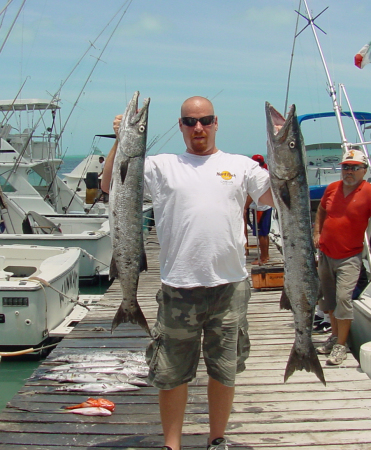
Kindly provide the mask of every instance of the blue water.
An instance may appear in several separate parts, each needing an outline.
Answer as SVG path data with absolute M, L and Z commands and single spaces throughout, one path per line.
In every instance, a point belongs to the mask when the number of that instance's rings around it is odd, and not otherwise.
M 0 411 L 6 407 L 6 403 L 11 400 L 16 393 L 22 388 L 26 381 L 32 374 L 36 368 L 40 365 L 40 361 L 33 361 L 29 360 L 21 361 L 17 361 L 7 358 L 0 361 Z M 97 285 L 91 286 L 80 286 L 80 294 L 96 294 L 94 295 L 104 294 L 108 287 L 107 283 L 98 283 Z M 60 171 L 62 173 L 68 173 L 82 161 L 83 157 L 66 157 Z

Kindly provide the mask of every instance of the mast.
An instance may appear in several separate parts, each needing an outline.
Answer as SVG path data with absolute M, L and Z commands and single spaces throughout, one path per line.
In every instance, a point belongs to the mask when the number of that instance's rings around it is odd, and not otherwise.
M 300 15 L 306 19 L 311 28 L 317 45 L 324 68 L 329 86 L 330 94 L 333 103 L 333 107 L 337 121 L 341 138 L 341 145 L 343 149 L 343 153 L 346 151 L 349 145 L 346 138 L 342 121 L 340 108 L 337 101 L 336 95 L 336 91 L 329 72 L 316 31 L 316 28 L 321 29 L 315 25 L 314 20 L 328 8 L 326 8 L 319 14 L 314 18 L 312 16 L 307 3 L 307 0 L 303 0 L 305 5 L 308 17 L 304 16 L 298 12 Z

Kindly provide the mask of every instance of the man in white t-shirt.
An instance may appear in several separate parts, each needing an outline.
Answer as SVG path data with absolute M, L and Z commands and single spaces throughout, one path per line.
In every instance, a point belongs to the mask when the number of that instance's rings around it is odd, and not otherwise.
M 247 194 L 258 204 L 273 205 L 268 173 L 260 168 L 258 163 L 245 156 L 225 153 L 217 149 L 215 142 L 218 121 L 211 102 L 203 97 L 191 97 L 182 104 L 179 125 L 187 148 L 184 154 L 164 154 L 147 157 L 145 167 L 145 188 L 152 198 L 157 233 L 161 247 L 160 260 L 162 288 L 156 297 L 159 305 L 157 321 L 152 330 L 152 340 L 147 349 L 150 382 L 159 389 L 159 403 L 165 442 L 164 450 L 180 450 L 183 420 L 187 399 L 187 385 L 196 375 L 201 348 L 209 377 L 208 391 L 210 432 L 207 449 L 212 450 L 227 450 L 227 443 L 224 435 L 233 403 L 235 375 L 244 370 L 250 347 L 246 314 L 250 291 L 245 265 L 243 212 Z M 117 144 L 117 140 L 107 158 L 102 184 L 103 191 L 108 188 Z M 115 116 L 114 129 L 117 135 L 122 116 Z

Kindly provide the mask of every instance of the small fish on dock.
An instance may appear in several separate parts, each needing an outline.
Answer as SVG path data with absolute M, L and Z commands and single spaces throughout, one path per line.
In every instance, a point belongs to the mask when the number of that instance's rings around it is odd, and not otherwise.
M 295 331 L 295 341 L 288 360 L 284 377 L 285 382 L 295 371 L 304 369 L 309 372 L 315 373 L 321 382 L 326 385 L 324 374 L 311 338 L 315 307 L 320 295 L 320 284 L 315 261 L 315 249 L 313 244 L 310 211 L 309 189 L 308 185 L 305 160 L 305 148 L 296 113 L 295 105 L 292 105 L 289 113 L 286 119 L 266 101 L 266 112 L 268 141 L 267 152 L 272 193 L 278 213 L 283 246 L 284 264 L 284 288 L 281 300 L 281 308 L 291 309 L 294 315 Z
M 118 277 L 120 282 L 123 298 L 112 322 L 112 332 L 121 322 L 130 322 L 134 324 L 139 324 L 150 336 L 150 331 L 145 317 L 137 301 L 137 289 L 140 272 L 147 269 L 147 263 L 144 249 L 143 232 L 143 212 L 144 166 L 146 150 L 149 99 L 145 100 L 142 108 L 138 112 L 138 102 L 139 92 L 135 92 L 125 111 L 120 125 L 118 138 L 119 142 L 114 161 L 113 166 L 109 197 L 110 215 L 110 225 L 113 253 L 110 271 L 110 279 Z
M 67 406 L 63 409 L 71 410 L 72 409 L 82 408 L 95 407 L 102 407 L 109 410 L 113 412 L 115 408 L 115 403 L 109 400 L 102 398 L 95 399 L 93 398 L 88 398 L 86 401 L 76 405 L 71 406 Z
M 70 412 L 70 413 L 83 415 L 90 416 L 108 416 L 113 415 L 111 411 L 105 408 L 101 407 L 84 407 L 80 408 L 72 409 L 68 411 L 65 412 Z

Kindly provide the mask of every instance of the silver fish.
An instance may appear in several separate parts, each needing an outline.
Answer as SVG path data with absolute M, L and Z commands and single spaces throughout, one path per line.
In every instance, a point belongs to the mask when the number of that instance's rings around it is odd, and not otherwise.
M 134 324 L 139 324 L 150 336 L 150 331 L 146 320 L 137 301 L 137 289 L 140 271 L 147 270 L 147 263 L 144 250 L 142 209 L 143 201 L 144 169 L 146 146 L 149 99 L 145 100 L 142 109 L 138 110 L 138 102 L 139 92 L 135 92 L 124 113 L 119 130 L 119 142 L 114 161 L 110 189 L 109 201 L 110 211 L 110 225 L 113 253 L 112 261 L 110 269 L 110 278 L 118 277 L 123 295 L 123 300 L 117 311 L 112 323 L 112 332 L 121 322 L 130 322 Z
M 111 354 L 97 352 L 85 354 L 77 353 L 62 354 L 58 355 L 57 353 L 54 355 L 52 354 L 48 356 L 48 362 L 80 363 L 92 363 L 97 362 L 101 363 L 106 362 L 123 362 L 128 360 L 141 361 L 145 362 L 145 355 L 143 351 L 122 351 L 118 353 L 109 353 Z
M 113 392 L 134 391 L 141 389 L 136 386 L 132 385 L 128 383 L 83 383 L 81 384 L 74 384 L 64 385 L 56 388 L 55 391 L 80 392 L 91 392 L 104 394 Z
M 118 361 L 106 361 L 101 362 L 86 362 L 78 363 L 64 364 L 50 368 L 49 370 L 52 371 L 61 372 L 65 371 L 84 370 L 88 371 L 94 368 L 99 370 L 103 370 L 107 368 L 122 368 L 122 363 Z
M 96 382 L 96 376 L 86 373 L 80 373 L 73 371 L 75 372 L 60 372 L 62 373 L 55 372 L 51 373 L 47 373 L 39 377 L 41 379 L 60 382 L 79 383 L 87 383 Z
M 292 309 L 294 315 L 295 331 L 295 341 L 288 360 L 284 377 L 285 383 L 295 370 L 304 370 L 315 373 L 322 383 L 326 384 L 322 368 L 311 338 L 315 305 L 320 297 L 320 283 L 315 262 L 315 251 L 312 236 L 309 193 L 305 160 L 305 150 L 304 143 L 297 118 L 295 105 L 292 106 L 286 119 L 267 102 L 266 109 L 268 144 L 267 153 L 271 187 L 278 213 L 283 247 L 285 280 L 283 293 L 281 299 L 281 308 Z

